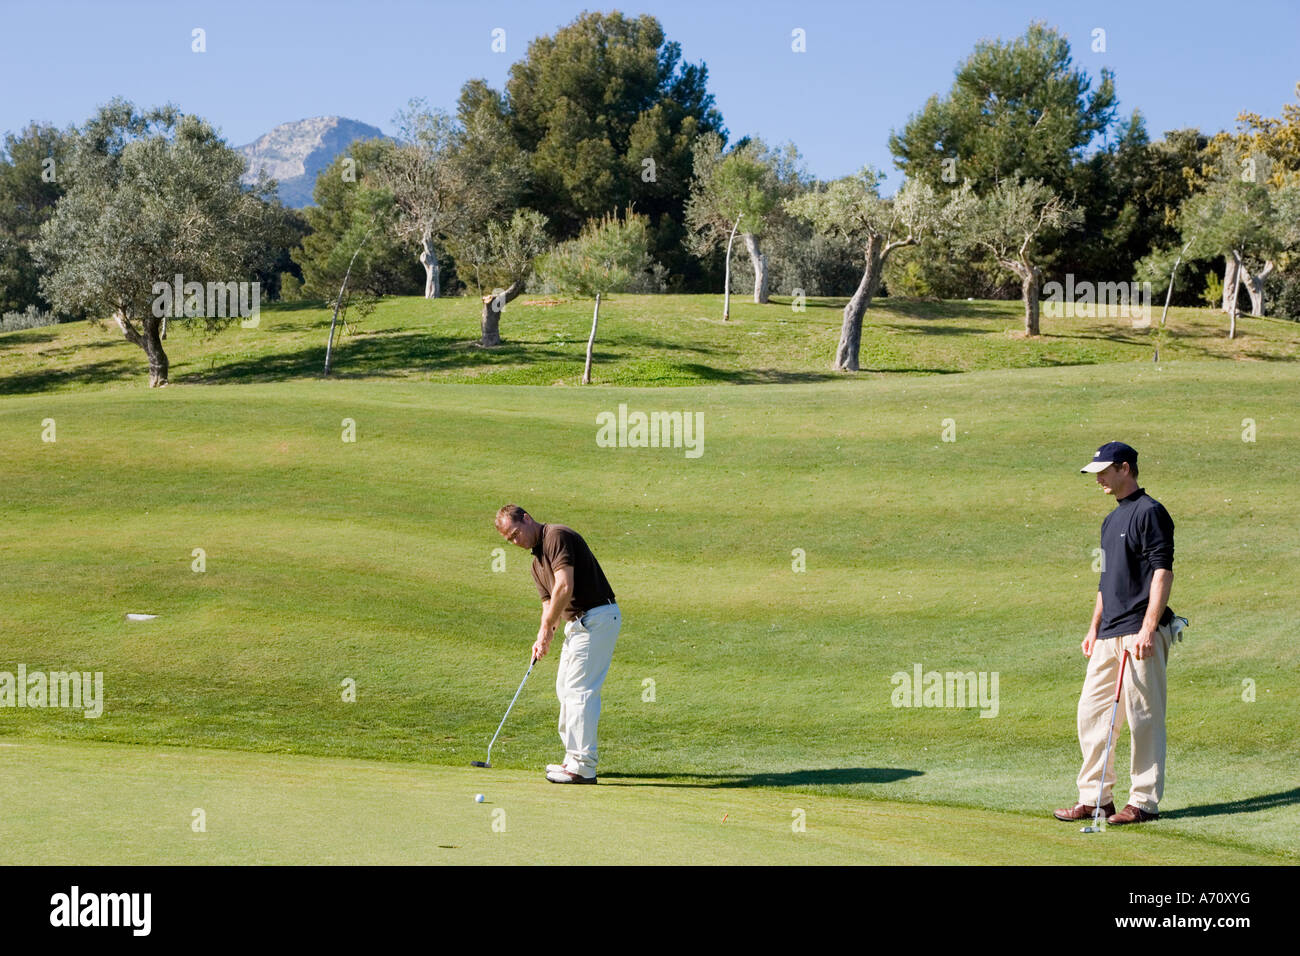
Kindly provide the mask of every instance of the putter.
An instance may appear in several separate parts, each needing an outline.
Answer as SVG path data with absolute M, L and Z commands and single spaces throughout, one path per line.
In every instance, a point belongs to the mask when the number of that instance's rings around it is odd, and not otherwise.
M 1121 668 L 1118 680 L 1115 701 L 1112 710 L 1112 714 L 1106 747 L 1104 754 L 1101 776 L 1099 783 L 1097 800 L 1095 805 L 1092 824 L 1080 829 L 1081 833 L 1095 833 L 1104 832 L 1100 819 L 1102 811 L 1101 800 L 1105 774 L 1109 758 L 1109 752 L 1112 741 L 1118 704 L 1122 691 L 1123 680 L 1129 653 L 1126 648 L 1121 664 Z
M 491 768 L 490 757 L 492 748 L 515 702 L 518 698 L 533 668 L 537 662 L 537 658 L 533 656 L 529 667 L 505 713 L 500 724 L 489 745 L 486 761 L 472 761 L 470 766 L 485 768 Z

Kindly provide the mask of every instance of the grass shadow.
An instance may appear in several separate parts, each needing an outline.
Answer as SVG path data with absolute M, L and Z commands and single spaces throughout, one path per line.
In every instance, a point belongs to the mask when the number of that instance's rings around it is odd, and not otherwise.
M 880 323 L 869 327 L 881 330 L 891 330 L 896 333 L 909 334 L 915 333 L 925 335 L 983 335 L 1000 333 L 1002 329 L 994 328 L 983 328 L 964 326 L 934 325 L 921 324 L 913 325 L 902 325 L 886 323 Z
M 324 300 L 310 300 L 302 299 L 293 301 L 277 300 L 272 304 L 274 313 L 310 310 L 327 310 L 328 306 Z
M 0 332 L 0 347 L 13 347 L 51 341 L 57 337 L 57 333 L 53 331 L 30 334 L 35 330 L 23 329 L 16 329 L 8 331 Z M 29 333 L 24 335 L 20 333 Z
M 661 779 L 642 774 L 607 773 L 600 775 L 606 779 L 628 781 L 628 785 L 705 788 L 738 788 L 761 787 L 766 788 L 824 786 L 842 786 L 889 783 L 922 775 L 922 771 L 897 768 L 825 768 L 774 773 L 742 774 L 709 774 L 679 773 L 667 774 Z M 631 783 L 639 780 L 643 783 Z
M 573 348 L 561 349 L 541 343 L 505 342 L 498 348 L 482 349 L 475 340 L 408 331 L 401 334 L 383 334 L 372 332 L 351 335 L 334 345 L 331 377 L 400 377 L 408 374 L 467 369 L 518 362 L 528 365 L 575 357 Z M 232 360 L 224 355 L 209 356 L 188 367 L 181 375 L 172 377 L 177 381 L 211 384 L 288 380 L 322 376 L 326 346 L 323 339 L 319 345 Z
M 915 319 L 978 318 L 1005 320 L 1023 320 L 1023 311 L 1010 311 L 1005 303 L 986 300 L 969 301 L 957 300 L 937 300 L 897 297 L 882 297 L 872 301 L 872 308 Z
M 781 384 L 821 382 L 844 378 L 845 374 L 832 371 L 791 371 L 768 368 L 742 369 L 725 369 L 694 363 L 672 362 L 671 366 L 701 383 L 756 384 Z
M 71 369 L 55 368 L 17 374 L 0 378 L 0 394 L 21 394 L 42 392 L 60 388 L 79 386 L 100 385 L 147 376 L 148 366 L 144 361 L 117 359 L 82 365 Z
M 1161 811 L 1160 817 L 1171 819 L 1186 819 L 1251 812 L 1300 804 L 1300 787 L 1291 790 L 1220 803 L 1188 807 L 1167 811 Z

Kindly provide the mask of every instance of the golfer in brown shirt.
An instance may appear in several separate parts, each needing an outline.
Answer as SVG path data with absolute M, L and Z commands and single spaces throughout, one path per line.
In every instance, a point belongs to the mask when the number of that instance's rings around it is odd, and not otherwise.
M 555 687 L 560 704 L 559 733 L 566 753 L 563 763 L 547 765 L 547 779 L 555 783 L 596 784 L 597 730 L 601 702 L 600 689 L 606 678 L 621 625 L 621 615 L 613 592 L 597 560 L 581 536 L 567 526 L 551 523 L 539 524 L 520 506 L 512 504 L 503 506 L 496 515 L 496 528 L 508 541 L 533 552 L 532 574 L 542 600 L 541 621 L 532 654 L 539 659 L 548 652 L 555 630 L 563 619 L 565 633 Z

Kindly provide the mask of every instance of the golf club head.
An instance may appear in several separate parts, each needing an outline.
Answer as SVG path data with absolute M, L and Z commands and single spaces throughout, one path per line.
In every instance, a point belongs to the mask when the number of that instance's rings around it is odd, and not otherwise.
M 479 761 L 472 761 L 470 765 L 474 767 L 485 768 L 490 768 L 490 763 Z
M 1096 825 L 1087 825 L 1079 831 L 1082 833 L 1100 833 L 1104 832 L 1104 828 Z

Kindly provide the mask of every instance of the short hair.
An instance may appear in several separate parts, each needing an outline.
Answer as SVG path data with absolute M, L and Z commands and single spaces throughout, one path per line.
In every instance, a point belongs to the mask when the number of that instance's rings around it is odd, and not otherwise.
M 506 504 L 499 509 L 496 515 L 495 524 L 499 527 L 507 523 L 513 524 L 521 521 L 529 515 L 524 509 L 516 504 Z
M 1139 473 L 1137 462 L 1121 462 L 1118 464 L 1128 464 L 1131 476 L 1135 479 L 1137 478 Z

